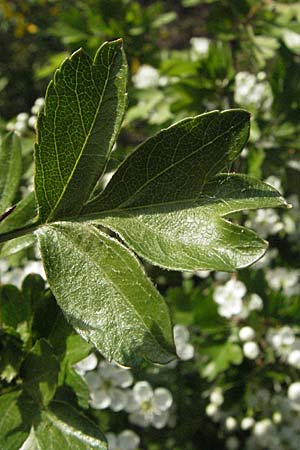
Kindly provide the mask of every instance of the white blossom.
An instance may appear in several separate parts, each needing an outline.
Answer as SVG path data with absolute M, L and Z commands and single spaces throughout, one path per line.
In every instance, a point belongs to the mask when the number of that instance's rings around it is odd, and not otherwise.
M 201 57 L 205 57 L 208 53 L 210 44 L 210 40 L 208 38 L 202 37 L 192 37 L 190 40 L 191 47 L 191 51 L 192 59 L 196 59 L 200 56 Z
M 258 294 L 254 293 L 250 295 L 247 305 L 249 311 L 256 311 L 254 310 L 261 311 L 263 308 L 263 302 L 261 298 Z
M 288 397 L 293 403 L 298 404 L 300 405 L 300 382 L 293 382 L 288 388 Z
M 224 398 L 222 390 L 220 387 L 215 387 L 210 394 L 210 402 L 216 405 L 216 406 L 220 406 L 223 404 L 224 400 Z
M 182 360 L 188 360 L 193 358 L 194 354 L 194 348 L 192 344 L 188 343 L 189 338 L 190 334 L 186 326 L 180 325 L 175 325 L 173 331 L 176 350 L 177 356 Z
M 137 89 L 144 89 L 152 87 L 157 87 L 159 84 L 159 78 L 160 80 L 159 72 L 153 67 L 149 65 L 141 65 L 138 70 L 136 74 L 132 77 L 132 80 L 134 84 Z
M 259 347 L 257 343 L 253 341 L 247 341 L 243 346 L 243 352 L 246 358 L 247 357 L 249 359 L 256 359 L 258 356 L 260 352 Z
M 287 296 L 296 295 L 300 293 L 299 278 L 299 270 L 288 270 L 282 267 L 277 267 L 277 268 L 266 271 L 266 279 L 270 288 L 274 290 L 278 290 L 282 289 L 283 293 Z
M 271 106 L 273 101 L 273 97 L 271 88 L 269 84 L 266 80 L 263 72 L 259 73 L 257 76 L 245 71 L 237 73 L 235 80 L 235 89 L 234 96 L 235 102 L 241 105 L 251 107 L 249 106 L 254 106 L 263 110 L 268 110 Z
M 97 366 L 98 362 L 98 360 L 95 354 L 93 353 L 92 353 L 82 360 L 78 362 L 73 366 L 75 371 L 80 375 L 84 376 L 86 372 L 94 370 Z
M 255 423 L 255 421 L 253 417 L 244 417 L 241 422 L 241 429 L 243 430 L 247 430 L 253 427 Z
M 255 337 L 255 331 L 252 327 L 248 326 L 244 326 L 246 327 L 242 327 L 239 331 L 239 337 L 241 341 L 252 341 Z
M 292 350 L 291 353 L 288 354 L 287 362 L 292 366 L 296 367 L 296 368 L 300 369 L 300 350 L 298 349 L 294 349 L 296 350 Z
M 242 299 L 246 293 L 246 287 L 242 282 L 237 280 L 231 279 L 226 284 L 222 286 L 218 286 L 215 290 L 213 296 L 214 301 L 219 305 L 218 310 L 219 314 L 227 318 L 230 318 L 235 315 L 239 315 L 242 311 L 243 307 Z
M 101 361 L 98 367 L 97 371 L 89 372 L 84 376 L 90 389 L 90 403 L 92 408 L 99 409 L 104 409 L 109 407 L 114 411 L 119 411 L 125 408 L 127 402 L 128 394 L 126 389 L 133 383 L 133 377 L 130 371 L 116 366 L 116 365 Z
M 238 423 L 236 419 L 234 417 L 230 416 L 225 419 L 225 429 L 230 432 L 231 432 L 237 429 L 238 425 Z
M 150 384 L 146 381 L 140 381 L 135 384 L 130 394 L 129 394 L 125 410 L 130 413 L 129 418 L 130 422 L 136 425 L 144 427 L 151 425 L 158 429 L 163 428 L 168 423 L 170 409 L 173 403 L 172 393 L 167 388 L 160 387 L 153 390 Z
M 217 420 L 219 417 L 220 416 L 219 411 L 218 405 L 217 405 L 214 403 L 209 403 L 206 407 L 205 411 L 207 416 L 209 417 Z
M 109 450 L 136 450 L 138 447 L 140 442 L 140 438 L 139 437 L 134 431 L 130 430 L 125 430 L 123 431 L 117 435 L 113 433 L 110 432 L 106 434 L 106 437 L 108 442 Z
M 272 209 L 259 209 L 250 219 L 246 220 L 245 224 L 247 227 L 252 228 L 263 238 L 267 237 L 269 235 L 274 235 L 283 229 L 283 224 L 280 220 L 280 218 L 276 211 Z

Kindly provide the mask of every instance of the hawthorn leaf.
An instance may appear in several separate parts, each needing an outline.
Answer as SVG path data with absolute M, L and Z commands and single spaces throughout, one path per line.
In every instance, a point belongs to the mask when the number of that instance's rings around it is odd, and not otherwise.
M 61 222 L 43 226 L 37 232 L 42 256 L 48 281 L 59 305 L 69 321 L 81 336 L 92 343 L 108 360 L 114 360 L 124 365 L 137 366 L 144 359 L 159 363 L 166 363 L 174 358 L 172 329 L 168 309 L 163 299 L 147 277 L 135 256 L 125 247 L 115 239 L 108 236 L 92 225 L 67 222 Z
M 31 403 L 29 403 L 19 390 L 13 392 L 7 393 L 0 396 L 0 446 L 1 450 L 19 450 L 26 438 L 30 430 L 30 424 L 32 417 L 33 408 Z
M 192 198 L 200 194 L 207 181 L 223 169 L 228 169 L 231 163 L 237 157 L 247 141 L 249 134 L 249 125 L 250 114 L 243 110 L 229 110 L 224 112 L 214 111 L 180 121 L 166 129 L 162 130 L 153 137 L 145 141 L 127 158 L 114 175 L 104 191 L 83 208 L 82 214 L 96 213 L 103 211 L 121 210 L 131 207 L 165 206 Z
M 36 342 L 34 346 L 28 354 L 21 367 L 21 375 L 24 381 L 23 386 L 25 391 L 40 405 L 46 405 L 50 402 L 54 395 L 56 390 L 59 370 L 59 364 L 52 348 L 45 339 L 41 339 Z
M 133 249 L 136 253 L 152 263 L 172 270 L 211 270 L 230 271 L 248 266 L 264 255 L 267 248 L 267 242 L 260 238 L 252 231 L 228 221 L 224 216 L 242 210 L 268 207 L 287 206 L 285 200 L 274 188 L 262 182 L 244 175 L 232 174 L 220 174 L 205 185 L 200 195 L 174 205 L 154 206 L 139 208 L 130 208 L 107 215 L 103 212 L 103 218 L 98 218 L 97 223 L 108 227 L 119 235 L 126 244 Z
M 5 218 L 0 224 L 0 238 L 1 234 L 10 232 L 11 231 L 25 226 L 34 222 L 37 217 L 37 208 L 35 196 L 34 192 L 32 192 L 17 203 L 15 208 L 10 215 Z
M 38 444 L 38 450 L 76 449 L 77 450 L 107 450 L 107 446 L 106 439 L 100 431 L 98 426 L 95 424 L 80 411 L 76 409 L 67 403 L 59 401 L 53 401 L 47 408 L 41 412 L 41 417 L 40 422 L 35 425 L 34 430 L 35 439 Z
M 4 213 L 9 206 L 11 206 L 18 188 L 22 170 L 21 149 L 21 145 L 20 140 L 15 133 L 9 133 L 0 139 L 0 214 Z
M 29 235 L 22 236 L 11 240 L 4 243 L 0 250 L 0 256 L 1 258 L 5 258 L 13 255 L 29 247 L 35 243 L 35 236 L 32 234 L 27 234 Z
M 105 169 L 107 161 L 120 128 L 124 113 L 126 100 L 126 86 L 127 66 L 121 38 L 114 41 L 104 43 L 97 52 L 93 61 L 81 48 L 65 60 L 55 74 L 47 89 L 44 112 L 39 115 L 37 127 L 37 142 L 35 152 L 35 189 L 41 222 L 47 222 L 79 213 L 83 205 L 88 199 Z
M 28 326 L 29 314 L 21 292 L 17 287 L 9 284 L 0 286 L 0 328 L 4 329 L 9 326 L 22 334 L 22 331 L 28 333 Z

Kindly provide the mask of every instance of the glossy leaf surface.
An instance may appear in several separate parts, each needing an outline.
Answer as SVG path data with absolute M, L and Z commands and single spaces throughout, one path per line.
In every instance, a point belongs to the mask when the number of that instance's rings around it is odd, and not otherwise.
M 144 359 L 160 363 L 165 363 L 173 359 L 173 343 L 172 330 L 168 311 L 164 301 L 145 274 L 136 257 L 125 247 L 116 240 L 104 234 L 93 226 L 65 222 L 42 227 L 38 234 L 44 264 L 50 286 L 59 304 L 67 318 L 79 334 L 94 344 L 109 360 L 113 359 L 124 365 L 137 365 Z
M 70 405 L 66 403 L 58 401 L 54 401 L 49 406 L 47 410 L 42 411 L 40 423 L 35 428 L 34 433 L 39 450 L 75 449 L 78 450 L 107 450 L 107 445 L 104 437 L 97 426 L 85 416 Z

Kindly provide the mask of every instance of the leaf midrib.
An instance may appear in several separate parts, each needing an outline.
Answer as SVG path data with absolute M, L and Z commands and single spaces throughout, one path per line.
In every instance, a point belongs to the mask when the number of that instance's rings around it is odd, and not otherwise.
M 54 206 L 51 210 L 45 223 L 47 223 L 50 221 L 62 200 L 68 187 L 71 180 L 78 166 L 87 144 L 90 138 L 97 118 L 103 102 L 103 98 L 105 94 L 107 86 L 110 76 L 111 69 L 115 61 L 116 54 L 118 50 L 114 49 L 114 54 L 113 54 L 111 63 L 107 66 L 107 70 L 106 75 L 104 86 L 96 109 L 92 123 L 87 133 L 79 155 L 68 178 L 67 183 L 65 183 L 64 187 L 57 201 Z M 80 117 L 82 117 L 80 103 L 78 103 Z M 56 140 L 54 139 L 55 143 L 55 147 L 57 158 L 58 154 L 56 144 Z M 77 80 L 78 68 L 76 68 L 76 82 Z M 77 91 L 75 91 L 75 96 L 78 101 Z M 91 67 L 93 68 L 95 64 L 95 60 L 94 60 Z M 60 167 L 58 163 L 59 174 L 60 172 Z M 84 126 L 83 128 L 84 132 L 85 130 Z
M 148 180 L 128 198 L 120 204 L 119 203 L 118 208 L 122 208 L 123 204 L 125 206 L 133 199 L 152 182 L 162 175 L 193 156 L 204 149 L 212 144 L 217 140 L 230 133 L 244 123 L 248 123 L 244 120 L 242 120 L 214 138 L 205 144 L 197 148 L 196 150 L 182 158 L 158 173 L 153 177 Z M 207 181 L 207 173 L 203 181 L 201 190 Z M 94 200 L 86 205 L 89 206 L 98 201 L 94 198 Z M 221 160 L 226 158 L 228 152 L 226 152 Z M 103 196 L 105 199 L 105 191 L 103 191 Z M 98 200 L 99 202 L 100 198 L 99 196 Z M 127 160 L 126 158 L 124 165 Z M 218 118 L 216 116 L 215 120 Z
M 89 254 L 89 258 L 93 263 L 99 271 L 99 269 L 104 274 L 109 283 L 119 294 L 125 301 L 130 308 L 141 321 L 144 325 L 144 327 L 162 350 L 164 353 L 169 351 L 162 346 L 157 339 L 157 338 L 151 331 L 149 327 L 140 314 L 133 306 L 125 295 L 119 288 L 110 278 L 106 271 L 105 271 L 101 265 L 99 266 L 97 261 L 94 257 Z M 78 248 L 82 255 L 86 257 L 87 252 L 82 247 L 79 243 L 70 238 L 70 234 L 61 228 L 58 230 L 63 234 L 69 239 L 73 241 L 73 244 Z M 110 238 L 102 234 L 95 226 L 90 224 L 88 228 L 92 231 L 95 237 L 99 238 L 99 234 L 103 244 L 109 247 L 109 245 L 105 241 L 102 236 L 103 236 L 109 240 Z M 110 250 L 120 259 L 125 262 L 125 266 L 127 266 L 126 262 L 123 257 L 118 254 L 116 254 L 115 250 L 110 247 Z

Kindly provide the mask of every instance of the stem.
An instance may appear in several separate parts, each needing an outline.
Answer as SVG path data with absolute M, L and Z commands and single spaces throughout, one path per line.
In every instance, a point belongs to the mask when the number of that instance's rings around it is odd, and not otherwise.
M 34 223 L 15 230 L 1 234 L 0 235 L 0 243 L 2 243 L 18 237 L 20 237 L 30 233 L 31 232 L 35 231 L 38 228 L 39 224 L 40 223 L 36 222 Z

